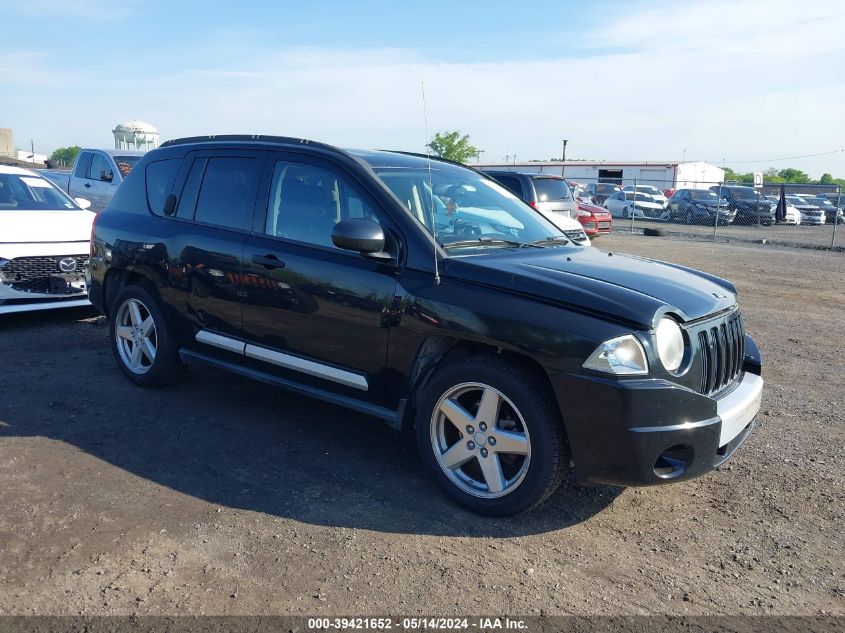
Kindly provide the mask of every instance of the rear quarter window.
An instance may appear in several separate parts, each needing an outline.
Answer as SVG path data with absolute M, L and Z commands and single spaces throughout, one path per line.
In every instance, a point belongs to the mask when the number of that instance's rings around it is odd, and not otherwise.
M 176 159 L 168 159 L 149 163 L 146 168 L 146 189 L 148 206 L 153 213 L 160 215 L 163 213 L 164 202 L 171 191 L 177 174 L 182 162 L 182 158 Z

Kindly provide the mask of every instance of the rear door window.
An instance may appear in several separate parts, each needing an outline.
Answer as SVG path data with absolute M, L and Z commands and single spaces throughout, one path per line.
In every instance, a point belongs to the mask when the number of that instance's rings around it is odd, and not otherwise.
M 195 221 L 241 230 L 249 230 L 252 223 L 253 201 L 256 182 L 261 162 L 258 158 L 242 156 L 234 157 L 212 157 L 208 159 L 199 191 L 194 216 Z

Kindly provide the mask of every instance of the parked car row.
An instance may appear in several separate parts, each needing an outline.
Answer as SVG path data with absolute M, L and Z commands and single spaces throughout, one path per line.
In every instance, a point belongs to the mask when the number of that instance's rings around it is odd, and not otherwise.
M 609 210 L 612 216 L 624 219 L 637 218 L 650 220 L 684 222 L 688 224 L 714 224 L 757 225 L 770 226 L 775 222 L 779 196 L 762 196 L 756 189 L 746 186 L 712 186 L 707 189 L 686 188 L 674 190 L 669 198 L 654 187 L 645 185 L 625 187 L 609 196 L 604 200 L 604 207 Z M 838 208 L 827 197 L 791 194 L 786 196 L 787 207 L 783 224 L 806 224 L 817 225 L 835 222 L 844 223 L 843 208 Z

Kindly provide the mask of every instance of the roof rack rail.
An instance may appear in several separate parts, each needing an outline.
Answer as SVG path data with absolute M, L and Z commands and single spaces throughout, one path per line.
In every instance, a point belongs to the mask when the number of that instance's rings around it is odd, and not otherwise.
M 291 145 L 305 145 L 317 147 L 339 153 L 346 154 L 342 150 L 334 146 L 324 143 L 299 138 L 267 135 L 251 134 L 224 134 L 220 135 L 210 135 L 178 138 L 166 141 L 159 146 L 164 147 L 193 143 L 212 142 L 239 142 L 248 141 L 268 143 L 281 143 Z

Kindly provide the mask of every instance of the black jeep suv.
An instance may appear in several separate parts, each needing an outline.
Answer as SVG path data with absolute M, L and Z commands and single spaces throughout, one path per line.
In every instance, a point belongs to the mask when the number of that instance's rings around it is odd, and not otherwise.
M 747 186 L 721 186 L 715 185 L 710 187 L 710 190 L 719 195 L 728 203 L 728 209 L 735 213 L 734 224 L 745 225 L 758 225 L 771 226 L 775 219 L 775 206 L 755 189 Z
M 477 512 L 502 516 L 524 511 L 548 497 L 562 481 L 571 461 L 581 481 L 626 485 L 659 484 L 699 476 L 727 460 L 751 432 L 761 397 L 760 359 L 755 344 L 744 332 L 733 285 L 717 277 L 669 264 L 575 246 L 535 210 L 489 177 L 455 163 L 388 151 L 343 151 L 324 144 L 280 137 L 217 136 L 170 141 L 143 157 L 95 223 L 91 244 L 90 300 L 109 319 L 111 345 L 120 370 L 134 383 L 150 388 L 177 379 L 186 363 L 203 363 L 371 414 L 398 429 L 414 429 L 422 460 L 449 497 Z

